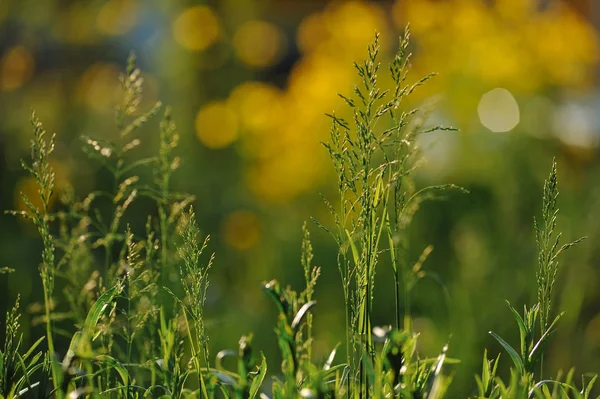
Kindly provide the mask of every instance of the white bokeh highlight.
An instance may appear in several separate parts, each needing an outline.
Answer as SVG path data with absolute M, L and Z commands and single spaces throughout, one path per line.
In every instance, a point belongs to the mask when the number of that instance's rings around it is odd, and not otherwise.
M 501 88 L 496 88 L 486 93 L 482 96 L 478 106 L 478 114 L 481 124 L 493 132 L 506 132 L 510 131 L 516 127 L 520 120 L 520 113 L 518 104 L 514 97 L 508 90 Z

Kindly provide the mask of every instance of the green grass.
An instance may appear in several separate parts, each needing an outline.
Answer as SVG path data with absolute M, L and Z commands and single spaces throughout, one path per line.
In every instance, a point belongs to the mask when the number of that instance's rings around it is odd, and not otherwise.
M 33 133 L 31 160 L 22 165 L 36 180 L 40 201 L 23 196 L 28 211 L 10 213 L 24 217 L 36 227 L 43 242 L 39 271 L 43 289 L 46 334 L 24 351 L 19 323 L 19 301 L 6 317 L 6 340 L 0 355 L 0 394 L 2 398 L 30 397 L 47 398 L 107 397 L 122 398 L 160 397 L 169 398 L 443 398 L 452 380 L 451 341 L 434 354 L 422 354 L 416 349 L 419 336 L 413 329 L 411 306 L 414 287 L 435 267 L 425 263 L 433 248 L 426 244 L 409 242 L 411 223 L 423 202 L 449 195 L 469 195 L 465 189 L 452 185 L 417 187 L 412 176 L 422 163 L 418 137 L 427 133 L 455 128 L 427 125 L 428 108 L 405 109 L 406 98 L 435 75 L 409 83 L 407 79 L 411 59 L 408 27 L 387 70 L 393 86 L 386 88 L 379 86 L 378 35 L 369 47 L 366 60 L 355 64 L 359 81 L 351 96 L 340 96 L 352 115 L 351 121 L 331 113 L 330 142 L 324 143 L 337 177 L 338 198 L 324 200 L 334 223 L 313 222 L 331 236 L 337 247 L 337 263 L 344 300 L 345 338 L 323 362 L 312 355 L 314 298 L 321 269 L 314 266 L 309 228 L 304 224 L 300 263 L 306 286 L 299 293 L 274 280 L 263 284 L 264 293 L 272 300 L 277 317 L 273 345 L 281 349 L 281 368 L 267 372 L 266 357 L 253 348 L 253 335 L 241 336 L 237 349 L 211 354 L 204 313 L 211 268 L 219 266 L 207 237 L 202 237 L 191 205 L 193 196 L 173 191 L 169 182 L 180 163 L 176 153 L 179 135 L 168 108 L 162 112 L 157 156 L 138 159 L 131 155 L 140 144 L 139 128 L 157 117 L 163 107 L 159 102 L 146 111 L 140 110 L 143 80 L 132 56 L 121 79 L 124 96 L 116 117 L 117 140 L 110 142 L 82 137 L 84 153 L 110 173 L 112 190 L 95 191 L 80 200 L 65 194 L 56 210 L 49 205 L 54 192 L 54 173 L 50 163 L 55 137 L 48 138 L 40 120 L 32 114 Z M 546 375 L 543 362 L 545 347 L 561 343 L 551 341 L 563 315 L 551 308 L 555 282 L 559 277 L 558 256 L 581 240 L 561 246 L 556 228 L 558 188 L 555 162 L 544 186 L 541 223 L 534 222 L 538 250 L 537 303 L 526 305 L 522 314 L 510 305 L 505 317 L 514 317 L 521 338 L 517 346 L 490 332 L 509 356 L 495 356 L 490 360 L 484 347 L 482 373 L 473 379 L 472 398 L 590 398 L 595 376 L 576 384 L 573 371 L 553 378 Z M 387 326 L 373 326 L 372 318 L 375 296 L 384 289 L 375 283 L 378 269 L 391 268 L 394 281 L 394 311 Z M 128 222 L 128 209 L 142 197 L 154 201 L 156 211 L 142 227 Z M 70 346 L 56 349 L 55 337 L 69 335 Z M 509 374 L 501 375 L 499 363 L 511 362 Z M 224 368 L 224 360 L 233 357 L 236 370 Z M 416 259 L 410 258 L 411 246 L 422 254 Z M 178 274 L 178 285 L 167 277 Z

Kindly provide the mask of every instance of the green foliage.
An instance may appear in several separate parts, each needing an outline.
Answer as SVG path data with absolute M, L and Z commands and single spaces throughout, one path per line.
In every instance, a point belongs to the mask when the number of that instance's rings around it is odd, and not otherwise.
M 330 142 L 325 144 L 337 176 L 338 199 L 334 203 L 324 200 L 333 217 L 333 227 L 316 222 L 333 237 L 338 247 L 337 262 L 344 297 L 345 339 L 332 349 L 327 359 L 315 359 L 312 350 L 316 291 L 321 268 L 313 265 L 314 256 L 308 228 L 304 224 L 300 261 L 306 286 L 299 292 L 274 280 L 263 284 L 263 289 L 277 307 L 275 338 L 281 354 L 280 370 L 272 371 L 272 385 L 267 386 L 267 359 L 254 346 L 252 333 L 241 337 L 236 350 L 222 350 L 211 360 L 205 308 L 209 292 L 209 273 L 216 257 L 208 254 L 209 236 L 202 240 L 189 195 L 173 192 L 170 181 L 180 162 L 176 152 L 179 136 L 168 107 L 160 123 L 158 153 L 155 157 L 134 159 L 135 149 L 141 145 L 140 129 L 160 110 L 160 102 L 146 111 L 139 111 L 144 81 L 132 55 L 120 81 L 125 95 L 117 110 L 117 138 L 112 142 L 83 137 L 83 151 L 112 175 L 112 188 L 77 199 L 72 189 L 64 193 L 61 205 L 51 206 L 55 178 L 50 161 L 55 139 L 47 140 L 41 123 L 33 113 L 32 162 L 22 164 L 37 183 L 41 209 L 29 197 L 23 196 L 28 212 L 17 212 L 35 225 L 43 241 L 40 274 L 43 286 L 46 333 L 22 355 L 18 303 L 6 317 L 6 340 L 0 355 L 0 398 L 14 398 L 33 394 L 38 397 L 191 398 L 268 398 L 267 391 L 274 398 L 410 398 L 437 399 L 445 397 L 452 378 L 444 370 L 458 360 L 448 357 L 449 343 L 431 358 L 419 354 L 419 335 L 413 330 L 411 310 L 412 291 L 418 282 L 434 273 L 423 266 L 434 247 L 426 246 L 417 259 L 411 259 L 409 237 L 411 222 L 424 200 L 440 198 L 447 190 L 467 191 L 451 184 L 418 188 L 412 176 L 421 163 L 418 136 L 451 127 L 425 125 L 429 109 L 402 110 L 407 97 L 434 75 L 428 75 L 413 83 L 406 83 L 410 59 L 408 27 L 400 40 L 399 48 L 388 69 L 393 86 L 387 90 L 379 86 L 379 35 L 369 47 L 366 60 L 355 65 L 360 81 L 352 97 L 341 96 L 352 113 L 352 122 L 331 114 Z M 509 305 L 521 335 L 518 350 L 491 331 L 513 362 L 508 379 L 499 373 L 499 356 L 490 361 L 485 350 L 482 371 L 473 390 L 478 398 L 503 399 L 534 398 L 590 398 L 596 376 L 582 382 L 580 390 L 573 381 L 573 371 L 552 379 L 542 379 L 543 355 L 563 313 L 551 318 L 552 291 L 558 275 L 557 256 L 581 240 L 559 247 L 560 234 L 555 234 L 558 194 L 555 162 L 544 187 L 542 225 L 535 224 L 538 252 L 538 303 L 525 308 L 522 315 Z M 377 269 L 388 262 L 394 277 L 395 300 L 389 326 L 373 327 L 372 318 L 375 294 L 383 289 L 375 283 Z M 129 222 L 128 213 L 142 196 L 153 200 L 157 208 L 142 227 Z M 62 360 L 58 358 L 53 339 L 58 332 L 71 338 Z M 345 348 L 345 360 L 335 362 L 339 346 Z M 231 357 L 236 362 L 233 371 L 224 365 Z M 37 350 L 45 339 L 48 350 Z
M 5 340 L 3 348 L 0 352 L 0 397 L 9 398 L 16 397 L 24 394 L 39 384 L 32 382 L 34 373 L 42 367 L 40 360 L 42 357 L 42 351 L 35 353 L 37 348 L 44 339 L 44 337 L 37 340 L 23 355 L 19 351 L 23 342 L 23 336 L 19 332 L 20 326 L 19 299 L 18 297 L 15 306 L 6 314 L 5 329 Z

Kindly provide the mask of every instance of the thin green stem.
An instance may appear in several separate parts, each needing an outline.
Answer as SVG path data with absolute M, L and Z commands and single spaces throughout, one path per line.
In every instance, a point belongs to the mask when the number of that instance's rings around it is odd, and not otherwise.
M 127 327 L 128 331 L 127 336 L 127 364 L 131 364 L 131 357 L 133 337 L 131 323 L 131 287 L 130 274 L 126 275 L 127 287 Z M 126 397 L 129 397 L 130 387 L 130 381 L 128 376 L 127 380 L 126 391 Z
M 201 372 L 202 368 L 200 361 L 199 352 L 196 348 L 193 337 L 192 333 L 192 329 L 187 316 L 187 310 L 183 308 L 183 313 L 188 335 L 188 337 L 190 344 L 190 348 L 193 361 L 196 368 L 198 378 L 198 382 L 204 396 L 204 397 L 208 397 L 207 391 L 203 377 Z
M 402 241 L 402 248 L 403 252 L 402 257 L 401 268 L 403 276 L 403 280 L 404 304 L 404 330 L 408 332 L 410 336 L 412 334 L 411 302 L 411 285 L 410 287 L 411 271 L 409 267 L 408 256 L 408 246 L 407 239 L 405 236 Z
M 395 306 L 396 314 L 395 316 L 396 326 L 395 326 L 397 330 L 400 330 L 402 317 L 401 310 L 400 296 L 401 286 L 400 288 L 401 280 L 401 270 L 399 265 L 395 265 L 394 282 Z
M 55 365 L 55 350 L 52 331 L 52 327 L 50 304 L 51 299 L 49 290 L 44 281 L 43 287 L 44 293 L 45 314 L 46 322 L 46 337 L 48 344 L 48 352 L 51 363 L 51 370 L 54 390 L 59 388 L 58 381 L 58 371 Z
M 168 253 L 167 248 L 168 236 L 167 238 L 168 223 L 166 213 L 166 204 L 165 206 L 166 199 L 166 195 L 163 190 L 159 207 L 159 215 L 161 235 L 161 267 L 166 267 L 167 265 Z

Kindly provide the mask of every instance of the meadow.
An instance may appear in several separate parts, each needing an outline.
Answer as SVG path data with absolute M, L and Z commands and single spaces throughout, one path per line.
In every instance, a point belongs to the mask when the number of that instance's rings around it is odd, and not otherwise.
M 213 339 L 230 326 L 219 322 L 218 314 L 210 313 L 211 278 L 221 259 L 196 216 L 194 195 L 183 192 L 174 183 L 185 158 L 181 158 L 179 143 L 183 140 L 169 107 L 157 102 L 144 108 L 144 75 L 132 54 L 118 80 L 122 91 L 112 134 L 97 138 L 83 134 L 79 142 L 86 160 L 104 175 L 103 184 L 82 195 L 73 189 L 57 189 L 57 172 L 52 164 L 57 136 L 48 133 L 34 110 L 31 115 L 30 156 L 21 163 L 36 189 L 20 193 L 24 207 L 7 213 L 24 220 L 26 229 L 37 231 L 41 249 L 36 252 L 42 301 L 22 304 L 18 296 L 4 323 L 5 337 L 0 358 L 0 394 L 2 398 L 37 397 L 299 398 L 592 398 L 596 375 L 547 361 L 550 349 L 567 345 L 569 338 L 558 334 L 566 317 L 556 290 L 577 291 L 578 287 L 564 284 L 565 254 L 578 251 L 589 231 L 561 234 L 559 183 L 561 163 L 553 160 L 545 165 L 545 178 L 537 191 L 536 211 L 529 213 L 531 240 L 522 243 L 531 260 L 526 283 L 530 300 L 480 285 L 463 286 L 461 291 L 484 290 L 485 303 L 504 308 L 489 325 L 477 325 L 477 334 L 488 336 L 490 345 L 477 348 L 480 373 L 461 377 L 461 359 L 452 348 L 471 344 L 469 336 L 449 332 L 432 351 L 432 336 L 422 319 L 434 320 L 447 306 L 456 324 L 474 322 L 464 308 L 454 313 L 443 271 L 444 261 L 433 256 L 434 246 L 424 239 L 422 212 L 438 215 L 455 212 L 450 205 L 476 194 L 459 182 L 427 182 L 418 175 L 425 162 L 424 136 L 456 133 L 457 127 L 432 122 L 435 104 L 414 105 L 413 97 L 436 76 L 432 73 L 413 79 L 410 28 L 404 29 L 397 50 L 387 63 L 381 61 L 379 33 L 364 51 L 364 58 L 355 61 L 355 84 L 351 93 L 339 94 L 339 111 L 321 116 L 330 120 L 329 137 L 321 144 L 334 174 L 320 198 L 320 211 L 296 229 L 303 234 L 294 243 L 298 255 L 290 273 L 302 275 L 293 288 L 282 278 L 260 283 L 271 317 L 253 323 L 272 323 L 254 336 L 250 324 L 232 349 L 215 347 Z M 22 310 L 35 308 L 42 331 L 32 329 L 23 340 Z M 331 328 L 342 332 L 328 348 L 315 340 L 320 330 Z M 336 249 L 321 260 L 311 242 L 314 236 Z M 330 305 L 321 303 L 321 290 L 338 292 L 339 299 Z M 217 297 L 235 307 L 245 296 L 233 292 Z M 468 257 L 475 247 L 467 244 L 455 247 L 458 257 Z M 452 380 L 472 381 L 469 387 L 452 392 Z M 337 286 L 321 285 L 321 275 L 336 275 Z M 321 308 L 335 309 L 336 317 L 318 319 Z M 7 280 L 15 270 L 5 266 L 2 278 Z M 425 303 L 438 310 L 427 316 Z M 248 318 L 261 318 L 259 311 Z

